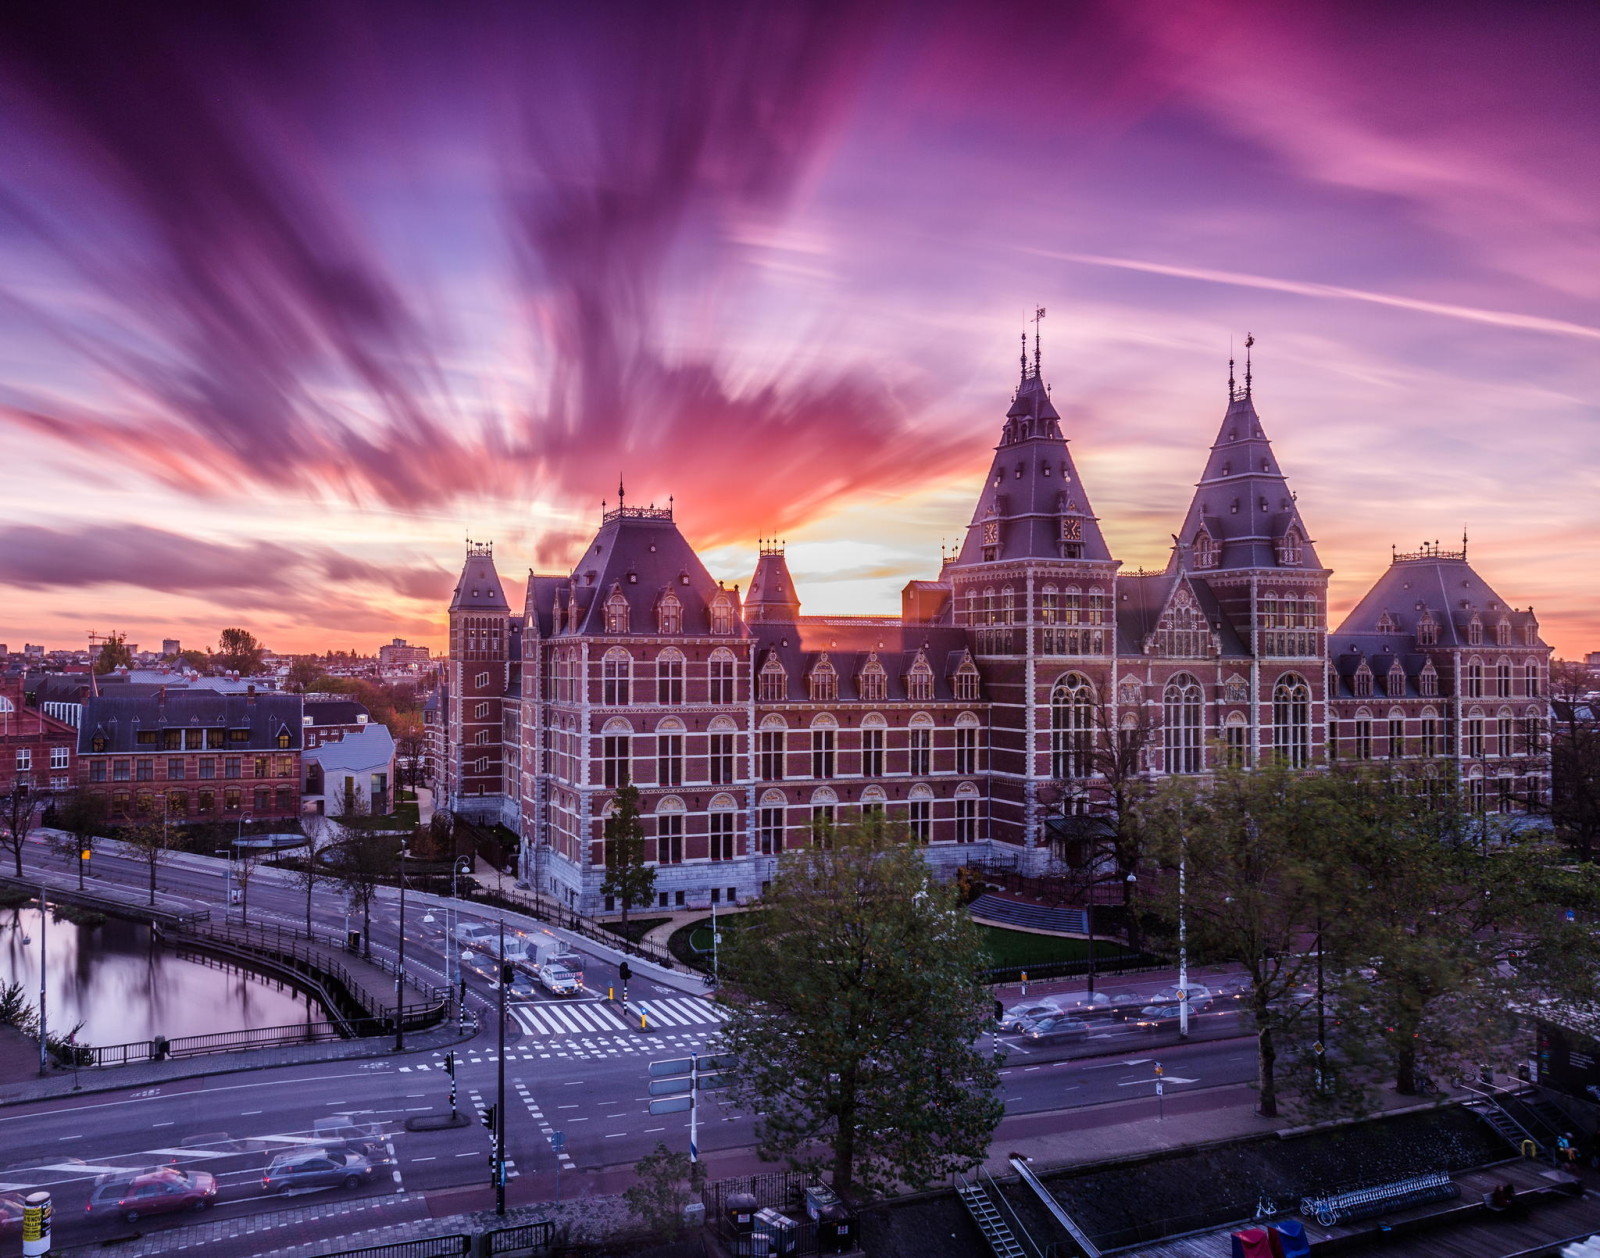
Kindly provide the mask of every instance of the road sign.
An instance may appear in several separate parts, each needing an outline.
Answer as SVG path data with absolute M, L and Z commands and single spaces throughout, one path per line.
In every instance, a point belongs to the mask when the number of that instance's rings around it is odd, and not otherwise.
M 654 1078 L 660 1078 L 691 1074 L 695 1067 L 695 1059 L 691 1057 L 652 1061 L 649 1066 L 649 1075 Z
M 671 1095 L 690 1092 L 693 1086 L 693 1079 L 687 1075 L 682 1077 L 651 1080 L 648 1085 L 650 1095 L 655 1096 Z
M 566 1141 L 564 1131 L 560 1130 L 555 1130 L 551 1133 L 550 1140 L 552 1150 L 558 1153 L 564 1150 Z
M 725 1063 L 722 1057 L 714 1055 L 702 1055 L 697 1058 L 695 1068 L 698 1072 L 719 1071 L 725 1069 Z
M 692 1096 L 682 1096 L 650 1101 L 649 1113 L 654 1116 L 689 1110 L 693 1104 Z
M 721 1073 L 713 1073 L 698 1076 L 698 1085 L 701 1090 L 719 1090 L 728 1086 L 728 1076 Z

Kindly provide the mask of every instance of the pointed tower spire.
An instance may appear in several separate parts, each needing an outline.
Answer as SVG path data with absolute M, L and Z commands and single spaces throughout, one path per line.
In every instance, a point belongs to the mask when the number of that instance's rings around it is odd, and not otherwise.
M 1245 397 L 1250 398 L 1252 391 L 1252 381 L 1251 350 L 1255 342 L 1252 334 L 1247 333 L 1245 344 L 1246 351 L 1245 382 Z
M 768 539 L 760 544 L 758 563 L 744 603 L 745 621 L 750 624 L 765 623 L 794 624 L 799 616 L 800 604 L 786 561 L 783 542 Z
M 1040 323 L 1047 312 L 1044 307 L 1038 306 L 1033 321 L 1035 329 L 1034 342 L 1034 376 L 1038 379 L 1041 375 L 1041 360 Z

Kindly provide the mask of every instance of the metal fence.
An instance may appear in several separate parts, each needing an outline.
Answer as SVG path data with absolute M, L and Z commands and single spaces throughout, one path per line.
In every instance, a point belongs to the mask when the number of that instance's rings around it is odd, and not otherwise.
M 995 967 L 985 971 L 984 980 L 990 984 L 1019 982 L 1025 974 L 1029 980 L 1088 976 L 1090 968 L 1087 958 L 1021 966 Z M 1173 969 L 1171 963 L 1154 960 L 1143 954 L 1129 953 L 1119 957 L 1106 958 L 1097 955 L 1093 969 L 1096 977 L 1142 973 Z
M 510 910 L 584 936 L 607 947 L 648 960 L 666 969 L 676 969 L 679 963 L 666 949 L 638 941 L 631 941 L 593 921 L 558 905 L 548 906 L 539 896 L 512 892 L 499 892 L 485 888 L 474 894 L 469 902 Z
M 545 1250 L 553 1243 L 555 1226 L 552 1220 L 543 1220 L 532 1223 L 488 1231 L 483 1234 L 481 1254 L 488 1258 L 497 1255 Z
M 817 1181 L 815 1176 L 792 1172 L 775 1172 L 758 1175 L 720 1180 L 706 1186 L 700 1195 L 707 1214 L 707 1223 L 734 1258 L 757 1258 L 774 1253 L 800 1258 L 810 1258 L 834 1250 L 831 1246 L 824 1248 L 822 1230 L 806 1213 L 803 1189 Z M 778 1212 L 791 1226 L 784 1226 L 779 1237 L 753 1217 L 748 1227 L 736 1223 L 730 1199 L 742 1193 L 756 1199 L 755 1213 L 767 1210 Z
M 323 1251 L 316 1258 L 418 1258 L 450 1258 L 471 1253 L 473 1237 L 469 1234 L 448 1234 L 439 1236 L 352 1249 Z

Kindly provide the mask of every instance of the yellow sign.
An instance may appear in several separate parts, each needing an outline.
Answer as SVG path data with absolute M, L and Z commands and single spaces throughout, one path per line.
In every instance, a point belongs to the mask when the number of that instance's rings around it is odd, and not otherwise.
M 51 1204 L 47 1203 L 40 1206 L 27 1205 L 24 1209 L 22 1238 L 24 1242 L 44 1240 L 49 1236 L 50 1226 Z
M 80 851 L 80 859 L 86 861 L 90 860 L 92 856 L 92 851 L 86 848 Z

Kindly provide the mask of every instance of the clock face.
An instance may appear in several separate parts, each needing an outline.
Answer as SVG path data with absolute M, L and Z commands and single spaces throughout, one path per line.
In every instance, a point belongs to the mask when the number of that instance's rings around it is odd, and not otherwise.
M 1064 541 L 1081 541 L 1082 523 L 1080 518 L 1074 517 L 1064 517 L 1061 522 L 1061 536 Z
M 999 521 L 986 521 L 983 526 L 983 541 L 985 545 L 994 545 L 999 543 Z

